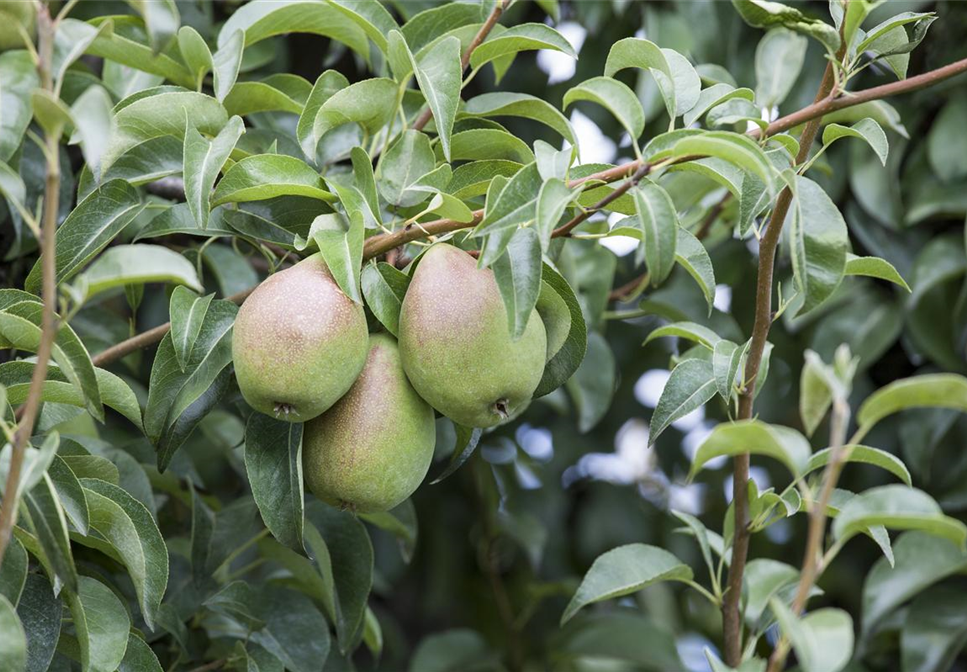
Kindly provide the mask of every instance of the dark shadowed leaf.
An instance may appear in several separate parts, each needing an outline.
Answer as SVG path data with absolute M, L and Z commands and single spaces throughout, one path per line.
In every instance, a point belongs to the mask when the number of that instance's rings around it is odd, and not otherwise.
M 302 424 L 282 421 L 255 412 L 249 417 L 245 433 L 245 465 L 254 498 L 266 525 L 279 542 L 298 551 L 303 552 L 304 492 L 302 472 Z
M 54 594 L 51 584 L 46 577 L 40 574 L 29 574 L 16 610 L 27 635 L 27 645 L 26 672 L 45 672 L 49 667 L 55 652 L 60 629 L 63 610 L 63 601 Z

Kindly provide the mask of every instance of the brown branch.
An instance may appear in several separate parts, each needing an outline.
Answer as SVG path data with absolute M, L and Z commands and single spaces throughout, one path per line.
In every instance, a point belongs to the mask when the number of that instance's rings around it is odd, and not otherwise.
M 59 145 L 60 132 L 46 136 L 46 169 L 45 190 L 41 236 L 42 292 L 42 323 L 40 340 L 27 397 L 13 442 L 10 466 L 0 509 L 0 565 L 11 537 L 18 507 L 19 481 L 26 448 L 39 412 L 49 361 L 58 327 L 55 309 L 57 299 L 55 253 L 55 242 L 60 186 Z M 38 66 L 44 88 L 49 91 L 53 90 L 52 71 L 53 41 L 56 27 L 51 19 L 47 5 L 41 4 L 37 10 L 40 60 Z
M 820 557 L 823 551 L 823 541 L 828 515 L 829 503 L 845 463 L 846 445 L 846 435 L 850 414 L 850 408 L 846 399 L 841 397 L 836 399 L 832 409 L 830 435 L 831 457 L 824 471 L 821 491 L 819 499 L 811 504 L 809 512 L 809 524 L 806 548 L 804 552 L 803 566 L 792 607 L 792 611 L 798 616 L 803 611 L 817 576 L 824 569 L 820 565 Z M 768 672 L 778 672 L 783 668 L 789 649 L 788 637 L 783 636 L 775 648 L 769 660 Z
M 834 112 L 865 103 L 919 90 L 936 84 L 967 71 L 967 59 L 963 59 L 937 69 L 906 79 L 857 92 L 847 92 L 835 97 L 827 94 L 812 104 L 798 111 L 778 119 L 770 124 L 765 131 L 767 136 L 775 135 Z M 751 135 L 758 138 L 759 132 L 757 128 Z
M 501 18 L 505 8 L 504 0 L 496 0 L 494 7 L 487 19 L 476 34 L 462 55 L 461 62 L 461 77 L 466 70 L 470 63 L 471 56 L 476 49 L 487 37 Z M 414 123 L 413 128 L 416 130 L 422 130 L 432 117 L 432 111 L 427 106 Z
M 773 279 L 777 249 L 783 224 L 792 201 L 792 192 L 787 187 L 780 192 L 764 234 L 760 242 L 753 332 L 744 374 L 745 388 L 739 399 L 738 419 L 745 420 L 752 418 L 756 383 L 773 318 L 772 311 Z M 750 457 L 748 453 L 741 453 L 734 458 L 733 487 L 734 523 L 733 551 L 728 578 L 728 586 L 723 603 L 723 633 L 726 664 L 735 668 L 740 664 L 742 653 L 742 621 L 740 609 L 744 572 L 747 559 L 750 533 L 748 526 L 748 501 L 747 492 L 749 479 Z M 806 124 L 800 139 L 800 149 L 796 159 L 797 166 L 808 160 L 810 149 L 818 133 L 822 116 L 820 112 Z M 831 95 L 835 83 L 834 66 L 831 61 L 827 66 L 815 100 L 819 102 Z M 836 59 L 841 60 L 845 49 L 844 45 Z

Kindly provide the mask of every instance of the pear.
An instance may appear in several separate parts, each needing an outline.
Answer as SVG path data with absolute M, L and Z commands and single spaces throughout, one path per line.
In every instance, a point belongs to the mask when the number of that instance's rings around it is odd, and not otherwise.
M 256 289 L 239 310 L 233 330 L 233 355 L 236 377 L 243 396 L 252 408 L 268 415 L 290 421 L 306 421 L 324 412 L 349 390 L 365 364 L 368 348 L 368 331 L 364 310 L 343 293 L 324 264 L 321 255 L 317 254 L 271 276 Z
M 515 341 L 510 335 L 506 310 L 492 270 L 477 268 L 476 259 L 452 245 L 437 244 L 424 253 L 417 266 L 401 307 L 400 324 L 400 346 L 404 370 L 417 392 L 438 411 L 461 425 L 484 428 L 494 426 L 513 416 L 518 409 L 529 402 L 542 377 L 547 350 L 545 328 L 537 311 L 532 312 L 523 334 Z
M 389 510 L 402 502 L 416 490 L 426 475 L 434 453 L 435 441 L 435 425 L 433 409 L 415 392 L 404 373 L 396 340 L 387 334 L 377 334 L 370 337 L 370 348 L 364 369 L 347 394 L 330 409 L 305 425 L 303 439 L 303 464 L 306 483 L 315 496 L 331 505 L 361 513 L 370 513 Z

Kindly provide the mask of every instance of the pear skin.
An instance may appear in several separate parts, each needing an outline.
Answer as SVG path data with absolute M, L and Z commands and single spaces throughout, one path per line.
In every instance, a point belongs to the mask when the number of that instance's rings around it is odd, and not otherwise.
M 270 416 L 289 421 L 306 421 L 324 412 L 349 390 L 365 364 L 368 348 L 368 329 L 363 307 L 355 303 L 342 292 L 327 269 L 321 256 L 317 254 L 271 276 L 258 287 L 240 308 L 233 330 L 233 355 L 236 377 L 243 396 L 252 408 Z
M 370 348 L 364 369 L 347 394 L 326 412 L 304 425 L 303 458 L 304 475 L 308 488 L 315 496 L 331 505 L 361 513 L 371 513 L 389 510 L 401 503 L 415 491 L 427 474 L 435 448 L 435 425 L 433 409 L 415 392 L 404 374 L 396 341 L 388 333 L 370 336 Z
M 484 428 L 494 426 L 513 416 L 518 409 L 529 402 L 542 377 L 547 352 L 545 327 L 537 311 L 533 311 L 521 337 L 514 341 L 510 335 L 506 310 L 492 270 L 477 268 L 476 259 L 452 245 L 437 244 L 424 253 L 417 266 L 401 307 L 400 324 L 400 347 L 404 369 L 417 392 L 438 411 L 463 426 Z

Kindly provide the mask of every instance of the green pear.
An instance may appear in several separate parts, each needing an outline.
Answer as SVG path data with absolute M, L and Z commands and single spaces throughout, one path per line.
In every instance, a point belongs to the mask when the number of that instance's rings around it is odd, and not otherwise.
M 22 1 L 0 2 L 0 51 L 11 49 L 21 49 L 26 47 L 20 27 L 24 29 L 28 35 L 34 36 L 36 31 L 36 10 L 34 2 Z
M 492 270 L 477 268 L 476 259 L 452 245 L 438 244 L 430 248 L 419 261 L 401 307 L 400 322 L 400 346 L 404 369 L 417 392 L 442 414 L 465 426 L 486 428 L 502 423 L 530 400 L 542 377 L 546 354 L 545 326 L 537 312 L 532 312 L 523 334 L 515 341 L 510 335 L 506 310 Z
M 306 483 L 315 496 L 331 505 L 361 513 L 385 511 L 397 506 L 414 492 L 426 476 L 434 453 L 435 441 L 434 411 L 415 391 L 404 374 L 397 341 L 386 333 L 370 336 L 370 348 L 364 369 L 349 391 L 330 409 L 305 425 L 303 439 L 303 464 Z
M 316 254 L 283 271 L 273 274 L 256 289 L 239 310 L 233 330 L 233 355 L 236 377 L 243 396 L 252 408 L 273 417 L 293 421 L 306 421 L 324 412 L 349 390 L 365 364 L 368 347 L 368 331 L 364 310 L 343 293 L 324 264 L 321 255 Z

